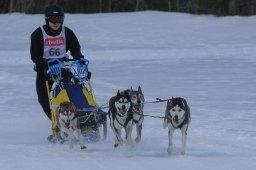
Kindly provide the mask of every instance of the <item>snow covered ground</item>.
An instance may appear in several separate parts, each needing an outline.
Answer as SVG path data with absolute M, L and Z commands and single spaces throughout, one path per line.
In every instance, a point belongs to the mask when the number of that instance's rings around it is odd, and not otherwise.
M 99 105 L 106 103 L 111 96 L 115 95 L 118 89 L 124 90 L 132 86 L 136 89 L 139 84 L 145 95 L 147 101 L 154 101 L 157 96 L 164 99 L 177 96 L 186 98 L 191 109 L 192 119 L 188 132 L 187 155 L 180 155 L 181 136 L 178 130 L 174 135 L 174 153 L 168 157 L 166 150 L 168 142 L 167 137 L 167 129 L 162 128 L 163 119 L 146 117 L 144 121 L 143 136 L 140 144 L 136 144 L 132 147 L 113 148 L 114 140 L 112 132 L 108 127 L 108 137 L 105 142 L 87 143 L 87 149 L 81 152 L 77 143 L 75 150 L 70 150 L 67 144 L 62 145 L 47 143 L 46 138 L 50 133 L 51 124 L 44 114 L 37 100 L 35 89 L 35 75 L 29 53 L 31 32 L 44 22 L 44 15 L 6 14 L 0 14 L 1 25 L 0 30 L 0 120 L 0 163 L 1 169 L 8 170 L 62 170 L 79 169 L 102 170 L 152 170 L 161 169 L 220 170 L 253 170 L 256 166 L 256 80 L 255 76 L 256 70 L 256 16 L 248 17 L 217 17 L 205 15 L 195 15 L 149 11 L 133 13 L 92 14 L 67 14 L 65 18 L 65 25 L 73 29 L 81 43 L 83 52 L 90 61 L 89 69 L 93 72 L 93 86 L 96 100 Z M 165 103 L 159 104 L 147 104 L 144 111 L 146 115 L 164 116 Z

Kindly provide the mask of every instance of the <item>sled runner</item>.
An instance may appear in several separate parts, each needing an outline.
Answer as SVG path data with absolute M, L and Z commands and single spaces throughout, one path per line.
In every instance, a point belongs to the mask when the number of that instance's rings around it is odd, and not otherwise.
M 94 99 L 91 83 L 91 74 L 88 70 L 89 61 L 82 58 L 77 60 L 68 59 L 64 61 L 57 59 L 52 59 L 48 60 L 48 67 L 46 84 L 49 98 L 50 105 L 54 105 L 57 106 L 61 103 L 67 101 L 72 102 L 76 109 L 75 116 L 79 119 L 81 131 L 84 138 L 88 141 L 98 141 L 101 137 L 99 128 L 102 126 L 103 136 L 104 140 L 107 135 L 107 123 L 106 112 L 102 111 L 97 105 Z M 58 129 L 52 128 L 52 140 L 55 141 L 58 139 Z M 57 120 L 55 111 L 53 109 L 51 110 L 52 116 L 52 127 L 55 125 Z

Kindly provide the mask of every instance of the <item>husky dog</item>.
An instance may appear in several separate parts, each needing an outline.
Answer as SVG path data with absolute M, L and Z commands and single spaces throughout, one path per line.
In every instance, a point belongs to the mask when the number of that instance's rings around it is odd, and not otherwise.
M 126 139 L 125 144 L 128 145 L 132 145 L 131 133 L 132 131 L 132 117 L 131 110 L 132 108 L 130 96 L 128 91 L 124 91 L 120 93 L 118 89 L 117 95 L 111 98 L 109 102 L 109 109 L 108 114 L 110 121 L 110 125 L 114 133 L 115 138 L 115 142 L 114 147 L 118 147 L 119 145 L 123 145 L 123 140 L 121 137 L 121 132 L 122 128 L 124 128 L 126 133 L 125 138 Z
M 144 96 L 142 92 L 141 87 L 139 86 L 137 91 L 132 89 L 132 86 L 130 90 L 130 95 L 131 99 L 132 107 L 133 123 L 136 125 L 137 137 L 135 138 L 135 142 L 139 143 L 141 140 L 142 128 L 142 124 L 144 119 L 143 112 L 144 103 L 145 101 Z
M 60 135 L 63 141 L 66 137 L 66 133 L 69 141 L 70 148 L 73 148 L 73 142 L 76 138 L 74 134 L 74 131 L 76 131 L 78 140 L 79 140 L 81 150 L 82 149 L 86 149 L 86 147 L 84 144 L 81 133 L 80 124 L 78 119 L 75 114 L 75 109 L 74 105 L 70 102 L 63 102 L 58 106 L 52 106 L 50 107 L 56 111 L 57 123 L 53 126 L 55 127 L 57 126 L 60 130 Z
M 187 133 L 188 125 L 190 122 L 190 109 L 185 99 L 183 98 L 178 98 L 180 97 L 174 98 L 172 96 L 172 99 L 168 100 L 166 108 L 163 126 L 165 128 L 168 126 L 169 131 L 168 132 L 169 143 L 168 146 L 167 151 L 170 156 L 172 149 L 172 139 L 174 131 L 179 128 L 181 130 L 182 136 L 182 145 L 181 154 L 185 154 L 186 149 L 187 137 Z

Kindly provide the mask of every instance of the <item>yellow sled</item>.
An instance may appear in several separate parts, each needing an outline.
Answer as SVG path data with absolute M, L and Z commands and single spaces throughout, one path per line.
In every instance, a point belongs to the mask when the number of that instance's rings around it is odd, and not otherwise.
M 102 124 L 104 137 L 105 140 L 107 133 L 106 116 L 106 112 L 105 112 L 98 108 L 93 96 L 93 91 L 91 84 L 91 74 L 88 70 L 89 61 L 85 59 L 75 60 L 70 60 L 63 62 L 57 59 L 53 59 L 48 61 L 49 78 L 46 82 L 49 100 L 50 105 L 58 105 L 62 102 L 69 101 L 73 103 L 76 109 L 76 115 L 80 121 L 80 125 L 83 136 L 89 141 L 97 141 L 101 138 L 99 128 Z M 51 109 L 52 121 L 52 141 L 57 141 L 59 135 L 58 130 L 54 126 L 57 120 L 55 111 Z

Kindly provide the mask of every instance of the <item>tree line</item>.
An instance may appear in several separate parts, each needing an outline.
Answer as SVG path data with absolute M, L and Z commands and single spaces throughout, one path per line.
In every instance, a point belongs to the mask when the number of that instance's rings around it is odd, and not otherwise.
M 256 15 L 256 0 L 0 0 L 0 13 L 19 12 L 29 14 L 34 14 L 43 13 L 46 6 L 52 3 L 56 3 L 62 6 L 65 12 L 70 13 L 95 13 L 118 12 L 126 12 L 148 10 L 154 10 L 176 12 L 182 12 L 196 14 L 211 14 L 219 16 L 236 15 Z

